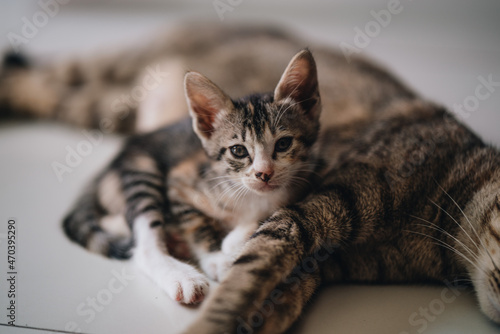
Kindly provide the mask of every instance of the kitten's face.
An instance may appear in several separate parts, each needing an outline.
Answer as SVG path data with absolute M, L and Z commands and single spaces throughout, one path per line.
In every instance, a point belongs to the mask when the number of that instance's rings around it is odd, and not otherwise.
M 189 72 L 185 79 L 186 94 L 194 129 L 200 138 L 207 153 L 214 161 L 214 167 L 218 169 L 221 175 L 225 175 L 228 182 L 233 183 L 235 192 L 246 190 L 262 195 L 272 194 L 279 190 L 284 190 L 307 181 L 306 177 L 312 165 L 311 158 L 311 150 L 319 132 L 320 101 L 315 63 L 310 52 L 305 50 L 298 53 L 292 60 L 285 71 L 273 94 L 257 94 L 234 102 L 213 83 L 199 73 Z
M 307 182 L 307 174 L 312 166 L 311 149 L 317 137 L 319 126 L 317 119 L 311 119 L 298 104 L 291 100 L 285 100 L 274 102 L 272 95 L 256 95 L 234 103 L 234 110 L 222 119 L 205 146 L 208 154 L 214 158 L 214 166 L 227 175 L 229 180 L 236 184 L 241 184 L 247 189 L 262 195 L 272 193 L 278 190 L 285 190 Z

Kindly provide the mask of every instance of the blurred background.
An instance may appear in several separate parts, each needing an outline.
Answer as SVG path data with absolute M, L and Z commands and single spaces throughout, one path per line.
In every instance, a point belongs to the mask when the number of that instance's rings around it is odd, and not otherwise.
M 271 23 L 284 26 L 311 40 L 339 47 L 341 43 L 354 44 L 358 29 L 364 32 L 368 23 L 376 20 L 373 14 L 399 3 L 397 14 L 392 15 L 389 23 L 379 29 L 360 50 L 384 64 L 423 95 L 452 108 L 457 104 L 463 104 L 468 95 L 473 95 L 478 82 L 478 77 L 492 75 L 494 81 L 500 81 L 500 2 L 495 0 L 468 1 L 464 0 L 366 0 L 353 2 L 348 0 L 320 1 L 210 0 L 165 1 L 157 0 L 123 0 L 119 1 L 103 0 L 58 0 L 57 12 L 23 47 L 31 53 L 53 57 L 70 53 L 91 54 L 96 51 L 103 52 L 123 44 L 130 45 L 140 40 L 149 40 L 160 31 L 181 21 L 212 20 L 230 24 L 242 22 Z M 37 1 L 3 1 L 0 5 L 1 18 L 0 29 L 0 48 L 9 47 L 8 33 L 21 34 L 25 18 L 31 22 L 38 11 L 43 10 L 42 3 L 51 3 L 57 0 L 41 0 Z M 500 121 L 498 109 L 500 95 L 496 91 L 489 99 L 480 102 L 479 107 L 465 120 L 490 141 L 500 142 L 500 133 L 496 126 Z
M 3 0 L 0 4 L 0 50 L 11 48 L 13 35 L 21 36 L 27 23 L 39 22 L 39 27 L 22 43 L 21 48 L 36 58 L 51 59 L 77 54 L 82 56 L 108 52 L 148 41 L 179 22 L 203 20 L 234 24 L 240 23 L 272 24 L 284 27 L 306 39 L 335 47 L 356 46 L 362 54 L 377 60 L 422 95 L 457 111 L 465 104 L 477 101 L 462 118 L 488 142 L 500 146 L 500 1 L 496 0 L 337 0 L 333 1 L 263 0 L 183 0 L 171 1 L 149 0 L 39 0 L 35 1 Z M 18 311 L 16 324 L 30 328 L 22 330 L 0 327 L 0 333 L 42 333 L 44 329 L 91 333 L 178 333 L 195 317 L 197 310 L 178 306 L 143 276 L 135 275 L 124 283 L 124 288 L 92 312 L 88 301 L 106 295 L 110 282 L 125 271 L 134 273 L 129 264 L 94 256 L 71 244 L 62 233 L 60 226 L 61 219 L 85 184 L 118 151 L 122 138 L 109 134 L 79 166 L 58 183 L 51 166 L 54 161 L 64 161 L 67 145 L 73 147 L 84 138 L 79 130 L 58 124 L 0 120 L 0 258 L 1 280 L 5 272 L 6 245 L 5 240 L 7 218 L 14 217 L 18 223 Z M 471 291 L 463 291 L 431 320 L 424 320 L 419 312 L 440 298 L 444 287 L 390 287 L 344 286 L 325 289 L 316 299 L 292 333 L 302 333 L 495 333 L 500 331 L 482 316 Z M 488 80 L 488 98 L 479 99 L 475 96 L 477 87 Z M 391 8 L 395 9 L 389 20 L 378 23 L 379 12 Z M 5 285 L 0 284 L 0 307 L 7 305 Z M 369 39 L 358 37 L 374 28 Z M 1 312 L 0 324 L 6 324 L 6 317 Z M 409 319 L 423 320 L 417 325 Z

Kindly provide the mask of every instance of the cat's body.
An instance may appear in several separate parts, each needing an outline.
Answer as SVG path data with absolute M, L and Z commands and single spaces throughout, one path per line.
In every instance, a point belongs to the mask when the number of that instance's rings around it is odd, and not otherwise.
M 300 315 L 304 306 L 322 283 L 335 282 L 401 283 L 410 282 L 441 282 L 458 278 L 470 279 L 478 298 L 481 309 L 492 321 L 500 322 L 500 203 L 500 154 L 497 149 L 484 144 L 479 138 L 440 107 L 422 100 L 388 74 L 364 61 L 355 60 L 349 64 L 336 52 L 320 48 L 313 48 L 317 63 L 323 108 L 319 153 L 324 159 L 316 173 L 320 176 L 311 179 L 315 189 L 307 198 L 277 211 L 262 223 L 230 270 L 227 277 L 204 305 L 201 316 L 186 332 L 191 333 L 224 333 L 245 332 L 280 333 L 287 329 Z M 251 38 L 242 40 L 236 52 L 231 41 L 216 40 L 219 46 L 205 44 L 208 56 L 219 49 L 227 58 L 234 54 L 236 59 L 249 59 L 244 52 L 250 49 L 268 50 L 269 64 L 281 57 L 280 53 L 298 47 L 296 42 L 275 34 L 270 37 L 272 47 L 258 44 Z M 268 59 L 251 57 L 251 64 L 259 64 L 249 76 L 257 81 L 246 82 L 245 76 L 239 77 L 241 85 L 230 86 L 248 88 L 249 82 L 261 84 L 259 90 L 269 90 L 269 76 L 275 84 L 279 77 L 273 66 L 259 67 Z M 225 82 L 202 70 L 226 89 Z M 227 62 L 228 66 L 236 69 L 240 63 Z M 215 65 L 219 62 L 209 57 L 203 59 Z M 228 74 L 215 66 L 212 71 Z M 244 92 L 230 93 L 236 97 Z
M 329 157 L 328 166 L 321 172 L 322 182 L 308 198 L 277 212 L 263 223 L 248 243 L 226 278 L 207 302 L 202 315 L 186 333 L 214 333 L 229 332 L 280 333 L 289 327 L 301 313 L 303 307 L 322 283 L 350 282 L 381 283 L 450 282 L 454 280 L 470 280 L 477 294 L 482 311 L 493 321 L 500 321 L 500 158 L 498 150 L 483 143 L 479 138 L 440 107 L 417 99 L 396 103 L 380 110 L 371 118 L 333 129 L 332 135 L 324 137 L 324 154 Z

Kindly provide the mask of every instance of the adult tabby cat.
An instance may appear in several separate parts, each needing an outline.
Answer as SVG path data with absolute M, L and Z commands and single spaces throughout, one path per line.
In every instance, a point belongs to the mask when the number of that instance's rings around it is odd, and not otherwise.
M 303 200 L 278 211 L 262 223 L 220 286 L 204 304 L 201 316 L 187 331 L 188 333 L 283 332 L 296 320 L 305 304 L 321 283 L 336 282 L 440 282 L 462 276 L 471 280 L 482 310 L 492 321 L 500 322 L 499 264 L 500 232 L 500 155 L 497 149 L 484 144 L 479 138 L 442 108 L 421 99 L 386 72 L 366 61 L 354 58 L 348 64 L 341 54 L 327 48 L 313 46 L 318 72 L 323 109 L 319 151 L 324 158 L 323 168 L 317 172 L 322 177 L 314 179 L 315 191 Z M 280 74 L 276 72 L 294 51 L 307 44 L 279 33 L 248 29 L 219 29 L 211 27 L 195 27 L 177 33 L 178 48 L 153 48 L 151 54 L 142 51 L 142 56 L 127 57 L 129 66 L 117 58 L 102 62 L 78 63 L 58 72 L 58 66 L 12 69 L 3 75 L 2 103 L 16 112 L 39 115 L 36 111 L 57 110 L 43 115 L 88 126 L 98 126 L 120 89 L 129 92 L 144 67 L 165 55 L 167 59 L 184 62 L 207 74 L 235 97 L 252 90 L 260 91 L 272 89 Z M 42 94 L 22 103 L 22 82 L 45 90 L 51 98 L 45 109 Z M 318 270 L 303 270 L 302 260 L 317 259 Z M 116 128 L 131 129 L 124 124 L 135 115 L 132 111 L 122 122 L 118 118 Z M 120 73 L 131 73 L 128 81 L 118 81 Z M 96 93 L 102 87 L 111 87 L 100 99 Z M 172 39 L 164 39 L 162 45 L 169 46 Z M 70 113 L 73 108 L 80 111 L 77 116 Z M 88 101 L 89 105 L 70 101 Z
M 284 73 L 273 94 L 256 94 L 234 101 L 203 75 L 195 72 L 187 73 L 185 79 L 186 96 L 193 121 L 193 132 L 186 122 L 148 134 L 132 137 L 118 156 L 83 197 L 64 221 L 64 228 L 69 237 L 92 251 L 119 258 L 126 257 L 135 240 L 134 256 L 143 270 L 173 298 L 186 303 L 199 302 L 205 296 L 208 280 L 191 266 L 173 258 L 167 251 L 174 241 L 171 235 L 179 235 L 188 245 L 181 257 L 199 261 L 201 267 L 212 279 L 221 280 L 248 238 L 256 231 L 258 221 L 266 218 L 280 207 L 292 203 L 303 194 L 316 165 L 316 156 L 312 147 L 318 137 L 320 105 L 316 67 L 310 51 L 304 50 L 293 58 Z M 134 237 L 113 234 L 124 215 Z M 221 245 L 220 238 L 229 230 Z
M 299 317 L 304 306 L 322 283 L 354 282 L 379 283 L 440 282 L 461 278 L 471 281 L 478 298 L 481 309 L 492 321 L 500 322 L 500 152 L 485 143 L 444 109 L 423 99 L 398 97 L 377 108 L 373 114 L 350 124 L 324 130 L 319 151 L 324 158 L 324 168 L 318 171 L 320 182 L 313 187 L 314 191 L 304 200 L 280 209 L 262 223 L 247 243 L 225 279 L 204 305 L 203 313 L 185 333 L 282 333 Z

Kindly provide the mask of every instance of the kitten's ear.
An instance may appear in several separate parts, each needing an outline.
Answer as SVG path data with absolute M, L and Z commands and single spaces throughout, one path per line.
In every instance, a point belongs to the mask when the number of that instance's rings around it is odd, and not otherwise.
M 193 120 L 193 126 L 196 133 L 203 139 L 209 139 L 215 128 L 215 123 L 217 119 L 217 115 L 222 112 L 230 112 L 234 107 L 232 101 L 223 91 L 207 78 L 201 74 L 196 72 L 188 72 L 185 76 L 184 84 L 186 97 L 189 111 Z
M 315 61 L 311 53 L 308 49 L 304 49 L 295 55 L 288 65 L 281 78 L 274 92 L 274 100 L 277 101 L 289 98 L 295 102 L 300 104 L 302 108 L 311 119 L 318 119 L 320 112 L 320 98 L 317 75 L 317 71 Z

